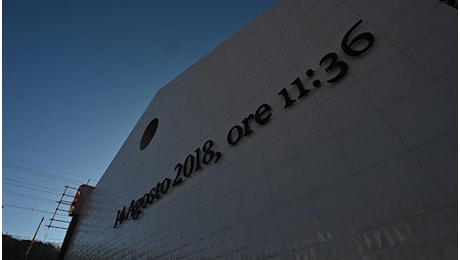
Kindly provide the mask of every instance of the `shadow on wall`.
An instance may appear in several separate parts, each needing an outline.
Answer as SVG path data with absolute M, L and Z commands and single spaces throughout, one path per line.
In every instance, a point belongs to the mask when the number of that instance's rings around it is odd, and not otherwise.
M 458 5 L 457 0 L 439 0 L 444 3 L 445 3 L 450 6 L 455 8 L 456 10 Z

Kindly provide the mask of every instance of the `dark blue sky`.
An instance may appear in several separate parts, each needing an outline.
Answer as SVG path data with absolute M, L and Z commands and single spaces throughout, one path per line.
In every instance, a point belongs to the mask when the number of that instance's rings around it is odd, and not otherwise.
M 3 117 L 2 222 L 2 232 L 26 238 L 32 237 L 41 218 L 45 217 L 44 225 L 49 224 L 49 219 L 57 204 L 65 185 L 76 187 L 81 183 L 96 184 L 157 91 L 175 77 L 276 2 L 272 0 L 179 1 L 175 0 L 109 1 L 101 0 L 91 1 L 43 0 L 37 1 L 3 0 L 3 78 L 2 87 Z M 61 231 L 42 227 L 37 239 L 60 243 L 65 233 Z

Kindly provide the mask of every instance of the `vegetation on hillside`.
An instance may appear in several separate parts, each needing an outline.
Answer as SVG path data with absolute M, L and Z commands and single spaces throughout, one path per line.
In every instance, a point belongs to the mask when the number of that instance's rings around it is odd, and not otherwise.
M 19 240 L 14 238 L 9 235 L 2 234 L 2 259 L 7 260 L 13 260 L 24 259 L 25 253 L 31 242 L 30 240 Z M 58 259 L 59 249 L 50 244 L 46 244 L 39 241 L 35 241 L 30 251 L 27 260 L 51 260 Z

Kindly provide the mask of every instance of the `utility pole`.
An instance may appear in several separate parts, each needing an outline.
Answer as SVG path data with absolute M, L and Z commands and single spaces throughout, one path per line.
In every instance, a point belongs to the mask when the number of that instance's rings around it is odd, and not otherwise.
M 26 260 L 28 256 L 34 242 L 36 236 L 44 219 L 44 217 L 42 217 L 42 218 L 35 233 L 29 246 L 25 254 L 24 259 L 25 260 Z

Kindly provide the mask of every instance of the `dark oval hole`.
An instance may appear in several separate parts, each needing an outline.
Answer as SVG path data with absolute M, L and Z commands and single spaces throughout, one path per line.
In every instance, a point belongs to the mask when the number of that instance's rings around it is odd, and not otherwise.
M 158 119 L 156 118 L 154 118 L 149 124 L 145 130 L 140 143 L 140 149 L 143 150 L 149 145 L 154 136 L 158 126 Z

